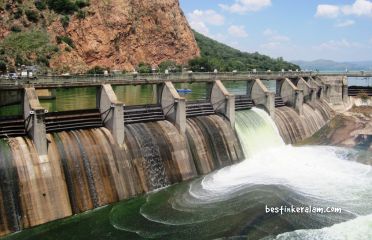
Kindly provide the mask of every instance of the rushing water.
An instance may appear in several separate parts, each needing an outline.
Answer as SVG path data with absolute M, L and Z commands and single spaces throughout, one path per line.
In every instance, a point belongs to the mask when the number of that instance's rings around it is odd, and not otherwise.
M 264 111 L 255 109 L 237 113 L 237 122 L 236 129 L 245 154 L 246 160 L 194 180 L 175 185 L 152 193 L 64 220 L 51 223 L 6 237 L 5 239 L 57 239 L 109 239 L 220 239 L 224 237 L 231 239 L 353 239 L 372 240 L 372 177 L 371 166 L 362 164 L 355 161 L 361 153 L 356 150 L 324 146 L 311 146 L 295 147 L 284 144 L 274 123 Z M 341 213 L 274 213 L 266 213 L 266 207 L 292 206 L 297 207 L 326 207 L 341 208 Z

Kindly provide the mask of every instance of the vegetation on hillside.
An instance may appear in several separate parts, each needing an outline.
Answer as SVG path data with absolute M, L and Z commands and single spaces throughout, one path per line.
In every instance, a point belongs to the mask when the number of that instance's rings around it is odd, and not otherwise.
M 192 60 L 188 63 L 192 71 L 214 71 L 215 68 L 219 71 L 231 71 L 235 70 L 240 71 L 252 71 L 254 68 L 258 71 L 265 71 L 269 70 L 276 71 L 280 71 L 283 69 L 287 70 L 291 69 L 294 70 L 301 68 L 299 66 L 285 61 L 281 58 L 274 59 L 258 53 L 249 53 L 243 52 L 211 39 L 201 34 L 194 31 L 195 38 L 201 51 L 201 57 Z
M 31 31 L 19 32 L 14 32 L 9 34 L 0 44 L 0 61 L 8 63 L 11 66 L 29 65 L 38 64 L 38 65 L 48 67 L 49 63 L 49 60 L 54 53 L 58 52 L 58 47 L 50 43 L 49 35 L 46 32 L 37 30 L 29 30 Z
M 70 21 L 70 16 L 75 15 L 78 19 L 82 19 L 86 17 L 85 8 L 90 4 L 89 0 L 44 0 L 24 1 L 20 0 L 14 1 L 6 1 L 0 0 L 0 7 L 4 14 L 4 24 L 10 32 L 5 38 L 0 41 L 0 72 L 13 71 L 21 65 L 38 65 L 41 70 L 46 70 L 49 66 L 49 60 L 60 50 L 58 45 L 63 43 L 67 45 L 63 48 L 68 51 L 75 47 L 71 38 L 68 35 L 58 36 L 54 39 L 49 37 L 47 32 L 47 28 L 51 22 L 49 21 L 54 21 L 55 17 L 59 18 L 62 26 L 66 29 Z

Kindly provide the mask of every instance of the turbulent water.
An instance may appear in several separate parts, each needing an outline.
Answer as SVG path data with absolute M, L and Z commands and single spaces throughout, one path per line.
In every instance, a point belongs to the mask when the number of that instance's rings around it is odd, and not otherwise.
M 211 239 L 226 236 L 238 236 L 243 239 L 258 239 L 262 238 L 279 239 L 371 239 L 372 235 L 371 215 L 372 211 L 372 176 L 371 167 L 353 161 L 359 153 L 357 151 L 334 147 L 294 147 L 284 144 L 272 120 L 261 110 L 255 110 L 238 113 L 236 128 L 245 153 L 248 159 L 240 163 L 223 169 L 175 189 L 169 189 L 151 194 L 139 205 L 127 208 L 118 205 L 111 212 L 111 222 L 117 230 L 133 232 L 144 238 L 169 239 L 192 239 L 192 233 L 199 239 Z M 298 207 L 308 207 L 341 209 L 341 213 L 303 213 L 265 214 L 265 207 L 293 206 Z M 129 212 L 137 212 L 131 219 L 125 218 Z
M 11 236 L 6 239 L 66 239 L 74 237 L 76 239 L 189 239 L 221 239 L 225 237 L 232 239 L 327 239 L 334 240 L 351 239 L 372 240 L 372 175 L 371 166 L 362 164 L 355 161 L 361 153 L 357 150 L 323 146 L 312 146 L 296 147 L 285 145 L 275 124 L 264 111 L 257 109 L 237 112 L 236 129 L 247 160 L 213 172 L 203 177 L 176 185 L 136 198 L 63 221 L 49 224 Z M 213 116 L 188 120 L 188 142 L 193 142 L 190 147 L 190 151 L 196 150 L 200 153 L 197 159 L 201 160 L 203 155 L 202 147 L 207 146 L 217 154 L 216 144 L 224 143 L 223 139 L 232 133 L 226 132 L 219 136 L 212 134 L 223 125 L 220 118 Z M 156 147 L 162 141 L 134 139 L 136 134 L 148 136 L 148 131 L 159 126 L 146 125 L 145 130 L 138 126 L 130 127 L 127 141 L 143 146 L 151 152 L 150 164 L 157 164 L 158 159 L 166 156 L 158 153 Z M 317 213 L 310 211 L 299 213 L 267 213 L 267 209 L 283 206 L 288 209 L 300 207 L 325 210 L 333 209 L 339 212 Z M 224 164 L 221 160 L 209 159 L 195 168 L 198 172 L 213 165 L 216 169 Z M 170 179 L 165 173 L 168 171 L 158 167 L 159 171 L 151 173 L 163 180 Z M 209 140 L 193 139 L 200 134 L 209 135 Z M 152 184 L 162 186 L 168 183 L 148 180 Z M 234 148 L 225 144 L 223 148 L 227 149 Z M 147 167 L 146 158 L 142 166 Z M 212 122 L 215 127 L 207 128 Z M 236 162 L 233 157 L 230 162 Z

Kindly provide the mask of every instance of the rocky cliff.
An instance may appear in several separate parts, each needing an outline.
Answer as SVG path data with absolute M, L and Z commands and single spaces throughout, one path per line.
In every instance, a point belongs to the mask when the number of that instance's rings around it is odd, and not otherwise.
M 3 60 L 14 65 L 24 62 L 41 61 L 58 71 L 82 72 L 95 66 L 101 66 L 109 68 L 132 71 L 140 62 L 156 65 L 166 60 L 172 60 L 180 64 L 185 63 L 190 59 L 199 55 L 199 50 L 191 30 L 177 0 L 90 0 L 89 2 L 80 0 L 59 0 L 55 1 L 45 0 L 14 0 L 0 1 L 1 7 L 0 39 L 6 41 L 8 37 L 13 37 L 8 46 L 4 44 L 2 50 Z M 12 55 L 5 52 L 12 47 L 12 43 L 17 36 L 11 36 L 34 31 L 46 32 L 51 46 L 46 50 L 39 50 L 46 46 L 40 46 L 23 54 L 17 53 L 17 49 L 13 49 Z M 26 47 L 35 48 L 31 43 L 25 43 L 31 45 Z M 63 8 L 57 5 L 54 3 L 60 3 Z

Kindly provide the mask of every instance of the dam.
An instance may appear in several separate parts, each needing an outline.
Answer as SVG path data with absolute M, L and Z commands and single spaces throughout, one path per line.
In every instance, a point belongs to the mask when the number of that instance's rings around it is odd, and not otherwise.
M 244 159 L 255 156 L 259 150 L 269 146 L 282 146 L 299 142 L 311 136 L 326 124 L 335 115 L 335 109 L 347 107 L 349 99 L 347 77 L 343 75 L 316 75 L 291 72 L 288 76 L 282 74 L 220 76 L 216 75 L 182 76 L 173 80 L 171 75 L 161 80 L 138 76 L 134 80 L 104 79 L 89 81 L 89 85 L 96 88 L 94 104 L 91 109 L 63 111 L 48 111 L 40 102 L 37 91 L 41 89 L 76 88 L 87 86 L 87 80 L 66 79 L 62 81 L 47 79 L 34 82 L 4 83 L 0 91 L 3 99 L 11 99 L 7 105 L 2 101 L 3 106 L 18 103 L 18 114 L 1 114 L 0 121 L 0 204 L 0 235 L 5 235 L 84 212 L 157 190 L 178 183 L 188 181 L 232 165 L 239 166 Z M 153 101 L 149 104 L 127 105 L 118 98 L 115 85 L 150 85 L 154 90 Z M 203 97 L 196 100 L 188 100 L 177 92 L 176 83 L 203 83 Z M 244 86 L 235 95 L 231 82 Z M 119 221 L 120 216 L 114 216 L 114 221 Z M 267 142 L 267 136 L 276 135 Z M 198 192 L 202 197 L 206 194 Z

